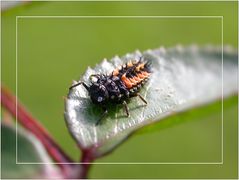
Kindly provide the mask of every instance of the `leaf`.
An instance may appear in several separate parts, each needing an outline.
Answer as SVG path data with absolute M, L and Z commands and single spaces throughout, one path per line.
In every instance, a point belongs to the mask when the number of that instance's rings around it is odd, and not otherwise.
M 152 73 L 150 80 L 140 92 L 143 97 L 147 100 L 148 105 L 144 106 L 142 102 L 137 98 L 132 98 L 128 104 L 130 113 L 130 117 L 126 117 L 121 105 L 111 107 L 107 116 L 100 125 L 96 126 L 95 124 L 102 112 L 101 108 L 96 105 L 92 104 L 87 92 L 82 86 L 78 86 L 69 91 L 65 104 L 65 117 L 69 130 L 74 138 L 82 149 L 95 149 L 95 156 L 100 156 L 110 151 L 136 130 L 146 125 L 176 114 L 176 112 L 180 112 L 195 108 L 222 98 L 223 91 L 223 97 L 227 97 L 237 92 L 237 60 L 238 56 L 235 49 L 228 47 L 224 47 L 223 55 L 224 59 L 222 65 L 222 50 L 218 47 L 209 46 L 200 48 L 196 46 L 183 47 L 177 46 L 178 47 L 168 49 L 162 48 L 146 51 L 141 54 L 138 50 L 121 58 L 117 56 L 110 61 L 104 60 L 101 64 L 97 65 L 94 69 L 88 68 L 81 80 L 89 84 L 89 79 L 90 74 L 103 73 L 109 74 L 114 68 L 119 66 L 130 60 L 138 59 L 142 56 L 147 60 L 152 62 Z
M 1 124 L 1 153 L 2 157 L 1 162 L 2 166 L 1 167 L 1 171 L 2 173 L 1 178 L 5 179 L 6 178 L 12 178 L 10 179 L 17 178 L 31 178 L 61 177 L 58 169 L 51 164 L 38 164 L 41 163 L 50 163 L 51 161 L 44 148 L 37 139 L 27 132 L 22 130 L 23 129 L 18 129 L 18 136 L 17 161 L 16 158 L 16 134 L 15 130 L 11 127 L 6 125 Z
M 221 99 L 212 103 L 195 108 L 187 110 L 187 111 L 180 112 L 175 116 L 170 116 L 165 118 L 159 123 L 153 123 L 143 127 L 138 130 L 135 134 L 142 134 L 150 132 L 160 131 L 167 128 L 186 122 L 184 121 L 197 120 L 201 120 L 216 114 L 222 110 L 222 101 Z M 237 106 L 237 96 L 231 96 L 229 97 L 224 99 L 223 102 L 223 107 L 224 111 L 228 108 L 232 107 Z

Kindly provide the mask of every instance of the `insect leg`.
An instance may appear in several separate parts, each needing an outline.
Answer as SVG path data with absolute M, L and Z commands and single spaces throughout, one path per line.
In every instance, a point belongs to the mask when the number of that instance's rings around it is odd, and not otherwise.
M 135 95 L 138 96 L 147 106 L 147 101 L 138 93 Z
M 122 101 L 124 102 L 122 103 L 125 109 L 125 111 L 128 118 L 129 116 L 129 111 L 126 101 Z
M 70 87 L 69 86 L 70 91 L 71 89 L 82 84 L 88 91 L 89 89 L 89 87 L 85 84 L 86 83 L 81 81 L 79 82 L 78 83 L 73 85 Z
M 107 111 L 106 107 L 103 107 L 104 112 L 102 114 L 98 120 L 97 119 L 96 126 L 100 124 L 101 120 L 108 114 L 108 109 Z

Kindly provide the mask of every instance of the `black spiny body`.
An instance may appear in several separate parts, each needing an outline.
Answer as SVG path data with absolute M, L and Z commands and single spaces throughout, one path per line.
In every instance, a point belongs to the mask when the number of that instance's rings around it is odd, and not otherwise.
M 143 85 L 148 79 L 151 72 L 150 70 L 150 66 L 149 62 L 145 62 L 140 60 L 139 61 L 129 62 L 114 70 L 111 74 L 107 75 L 103 74 L 94 74 L 90 76 L 91 83 L 88 87 L 84 82 L 80 82 L 76 84 L 71 86 L 70 89 L 71 89 L 81 84 L 86 88 L 93 103 L 101 105 L 104 111 L 104 112 L 100 118 L 97 122 L 98 125 L 100 121 L 108 112 L 106 107 L 110 104 L 123 104 L 126 111 L 128 117 L 129 113 L 126 101 L 132 97 L 139 96 L 142 101 L 147 104 L 146 100 L 144 100 L 142 96 L 138 93 Z

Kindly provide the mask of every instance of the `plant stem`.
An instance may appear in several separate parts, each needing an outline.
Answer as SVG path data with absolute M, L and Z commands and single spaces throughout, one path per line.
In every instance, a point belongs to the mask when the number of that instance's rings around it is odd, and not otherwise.
M 18 123 L 19 123 L 37 137 L 38 139 L 43 145 L 46 149 L 49 154 L 56 163 L 69 163 L 73 162 L 68 155 L 66 155 L 62 149 L 60 147 L 53 139 L 49 134 L 40 124 L 36 119 L 31 116 L 19 102 L 16 102 L 16 97 L 9 92 L 6 88 L 2 87 L 1 88 L 1 103 L 4 108 L 13 116 L 15 117 Z M 63 171 L 66 175 L 71 165 L 67 164 L 59 164 L 59 165 Z
M 95 159 L 93 151 L 95 149 L 84 149 L 86 150 L 82 150 L 82 154 L 81 161 L 79 162 L 83 163 L 81 165 L 81 170 L 79 176 L 78 174 L 78 178 L 82 179 L 86 179 L 89 173 L 89 172 L 91 165 L 91 164 Z

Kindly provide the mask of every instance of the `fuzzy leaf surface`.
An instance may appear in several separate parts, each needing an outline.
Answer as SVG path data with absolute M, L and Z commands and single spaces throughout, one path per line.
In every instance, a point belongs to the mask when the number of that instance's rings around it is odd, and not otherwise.
M 130 60 L 138 60 L 141 56 L 152 63 L 152 74 L 149 81 L 142 89 L 139 93 L 147 100 L 148 104 L 146 107 L 139 98 L 132 98 L 128 103 L 130 113 L 130 117 L 126 117 L 122 105 L 118 105 L 109 107 L 109 114 L 105 117 L 100 125 L 94 125 L 102 113 L 102 108 L 92 103 L 86 90 L 83 86 L 78 86 L 70 90 L 65 103 L 65 119 L 70 132 L 79 145 L 84 149 L 95 149 L 95 156 L 100 156 L 112 150 L 134 132 L 140 128 L 170 116 L 174 116 L 178 112 L 182 112 L 211 103 L 224 97 L 229 97 L 237 92 L 237 61 L 238 55 L 233 47 L 225 47 L 223 51 L 220 47 L 207 46 L 203 47 L 192 46 L 186 47 L 178 46 L 169 49 L 161 48 L 142 52 L 137 51 L 121 57 L 116 56 L 109 61 L 105 60 L 93 69 L 89 68 L 80 80 L 89 84 L 89 75 L 100 73 L 110 74 L 112 70 Z

